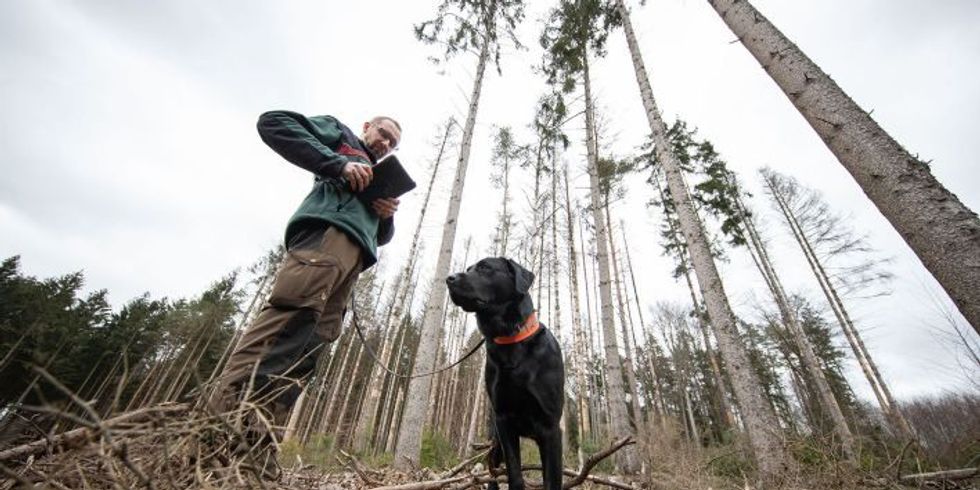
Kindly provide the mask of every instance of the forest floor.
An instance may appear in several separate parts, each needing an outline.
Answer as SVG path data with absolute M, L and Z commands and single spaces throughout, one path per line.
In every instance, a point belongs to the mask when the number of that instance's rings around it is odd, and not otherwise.
M 19 488 L 94 489 L 223 489 L 262 488 L 273 490 L 371 489 L 380 490 L 460 490 L 483 487 L 492 478 L 486 470 L 484 454 L 476 454 L 451 468 L 399 472 L 385 466 L 374 468 L 339 450 L 331 454 L 334 463 L 305 464 L 301 458 L 286 452 L 275 465 L 262 464 L 262 453 L 240 446 L 245 437 L 227 424 L 227 414 L 215 415 L 185 405 L 169 404 L 133 411 L 105 420 L 73 416 L 80 428 L 0 449 L 0 490 Z M 608 475 L 599 462 L 634 441 L 623 439 L 589 457 L 580 471 L 566 470 L 565 483 L 589 488 L 644 489 L 723 489 L 742 490 L 766 488 L 800 489 L 980 489 L 977 472 L 957 480 L 943 479 L 919 483 L 900 480 L 899 475 L 823 469 L 778 485 L 757 485 L 743 474 L 721 476 L 704 471 L 712 462 L 695 461 L 678 450 L 651 454 L 643 443 L 635 446 L 659 463 L 634 476 Z M 525 471 L 529 488 L 535 488 L 541 472 Z M 283 466 L 274 482 L 259 477 L 270 469 L 279 469 Z

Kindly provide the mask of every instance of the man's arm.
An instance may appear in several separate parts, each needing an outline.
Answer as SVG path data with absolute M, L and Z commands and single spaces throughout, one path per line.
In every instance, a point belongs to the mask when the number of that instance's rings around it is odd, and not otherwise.
M 263 141 L 271 148 L 288 161 L 306 170 L 323 177 L 340 177 L 348 159 L 330 149 L 327 145 L 339 140 L 340 136 L 340 128 L 335 123 L 315 126 L 303 115 L 289 111 L 269 111 L 260 116 L 257 123 L 257 129 Z
M 384 198 L 374 200 L 371 204 L 372 209 L 380 218 L 377 235 L 379 246 L 387 244 L 392 239 L 394 232 L 394 228 L 393 217 L 400 203 L 399 198 Z
M 390 242 L 394 234 L 394 226 L 393 217 L 380 219 L 377 234 L 378 245 L 381 246 L 385 245 Z

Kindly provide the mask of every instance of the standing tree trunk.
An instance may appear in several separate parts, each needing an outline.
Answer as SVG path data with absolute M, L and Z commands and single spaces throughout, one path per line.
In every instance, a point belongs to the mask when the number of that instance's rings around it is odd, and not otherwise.
M 582 448 L 585 437 L 591 433 L 590 412 L 587 397 L 587 390 L 589 383 L 585 373 L 585 365 L 588 354 L 585 337 L 583 330 L 580 308 L 577 255 L 575 250 L 574 225 L 575 217 L 571 205 L 568 177 L 568 169 L 567 164 L 564 169 L 564 181 L 565 203 L 567 222 L 567 234 L 569 274 L 571 302 L 573 345 L 573 353 L 571 357 L 572 370 L 575 377 L 577 410 L 578 414 L 578 446 L 577 451 L 578 461 L 580 466 L 585 462 L 584 453 Z
M 489 37 L 485 37 L 480 53 L 466 122 L 464 127 L 454 183 L 449 202 L 437 264 L 431 284 L 430 295 L 424 313 L 420 338 L 413 374 L 434 370 L 435 350 L 446 291 L 443 279 L 448 275 L 456 232 L 456 228 L 479 101 L 485 70 L 489 56 Z M 401 470 L 407 470 L 418 466 L 421 450 L 421 438 L 429 400 L 428 395 L 431 384 L 431 377 L 412 378 L 409 384 L 405 406 L 394 455 L 394 466 Z
M 685 238 L 720 351 L 728 371 L 753 452 L 763 479 L 778 479 L 796 467 L 782 441 L 777 417 L 767 401 L 760 381 L 751 366 L 746 348 L 741 344 L 736 328 L 735 319 L 711 254 L 708 241 L 685 186 L 681 169 L 666 138 L 667 129 L 656 106 L 650 85 L 624 1 L 617 0 L 645 111 L 656 147 L 657 159 L 663 166 L 670 191 L 676 203 L 681 230 Z
M 643 426 L 643 418 L 640 412 L 638 397 L 638 386 L 632 360 L 635 356 L 629 332 L 629 327 L 626 315 L 628 307 L 623 289 L 618 263 L 615 244 L 613 238 L 614 232 L 609 209 L 608 194 L 604 200 L 604 207 L 607 230 L 607 235 L 612 271 L 613 282 L 617 303 L 625 355 L 622 359 L 623 369 L 626 376 L 626 380 L 629 385 L 628 393 L 630 397 L 630 407 L 633 417 L 633 428 L 638 433 Z
M 777 306 L 783 323 L 788 329 L 800 352 L 803 366 L 818 395 L 824 412 L 830 416 L 834 431 L 840 440 L 841 448 L 845 458 L 852 466 L 857 464 L 857 445 L 853 434 L 848 426 L 846 419 L 834 394 L 812 346 L 789 303 L 789 299 L 774 268 L 765 245 L 756 231 L 752 218 L 746 211 L 742 202 L 736 191 L 734 198 L 735 207 L 741 221 L 748 248 L 757 268 L 763 276 Z
M 709 360 L 716 387 L 716 397 L 720 416 L 726 428 L 735 427 L 735 419 L 726 397 L 728 392 L 726 388 L 727 384 L 722 373 L 719 360 L 716 351 L 712 348 L 707 323 L 709 322 L 701 301 L 699 301 L 691 274 L 687 253 L 680 242 L 681 238 L 676 225 L 676 216 L 669 211 L 667 204 L 667 196 L 660 182 L 655 169 L 652 181 L 664 206 L 665 216 L 664 220 L 667 225 L 669 234 L 668 238 L 678 252 L 677 257 L 680 270 L 682 270 L 692 303 L 692 307 L 696 317 L 696 321 L 703 338 L 706 354 Z
M 601 322 L 604 337 L 606 392 L 610 409 L 609 414 L 612 436 L 616 438 L 624 437 L 633 433 L 629 425 L 625 404 L 625 394 L 623 386 L 623 370 L 615 333 L 608 252 L 608 232 L 602 210 L 602 206 L 598 162 L 593 103 L 587 53 L 583 53 L 583 71 L 586 111 L 586 141 L 591 189 L 590 191 L 593 219 L 596 230 L 596 242 L 598 257 Z M 617 454 L 616 464 L 622 472 L 635 473 L 639 467 L 635 451 L 628 448 Z
M 636 284 L 634 271 L 625 232 L 625 225 L 621 222 L 621 231 L 623 235 L 623 248 L 625 252 L 627 261 L 627 266 L 630 277 L 634 300 L 637 308 L 639 327 L 641 338 L 646 339 L 646 325 L 643 318 L 642 307 L 638 293 L 638 289 Z M 647 361 L 647 368 L 649 369 L 652 388 L 652 397 L 649 403 L 654 414 L 658 416 L 662 416 L 661 409 L 658 409 L 658 400 L 660 403 L 660 407 L 665 409 L 659 379 L 656 368 L 654 353 L 652 350 L 646 357 Z M 640 347 L 640 343 L 636 341 L 634 336 L 634 344 L 639 352 Z M 648 424 L 647 430 L 651 430 L 651 425 Z
M 463 450 L 466 451 L 475 444 L 478 436 L 479 428 L 479 420 L 486 420 L 482 415 L 485 411 L 488 399 L 488 395 L 485 389 L 482 366 L 484 366 L 486 357 L 485 351 L 482 348 L 477 358 L 477 374 L 474 378 L 471 409 L 467 421 L 466 441 Z
M 391 330 L 391 323 L 400 324 L 405 295 L 401 294 L 403 289 L 407 291 L 418 255 L 422 227 L 428 208 L 434 185 L 447 145 L 452 137 L 453 129 L 457 124 L 454 118 L 449 118 L 445 123 L 443 134 L 423 200 L 419 217 L 413 235 L 407 261 L 396 280 L 387 319 L 383 325 L 384 329 L 380 359 L 386 359 L 391 346 L 396 339 L 386 333 Z M 389 374 L 371 364 L 370 390 L 366 402 L 366 406 L 358 418 L 355 431 L 355 448 L 361 450 L 365 448 L 368 441 L 367 433 L 374 431 L 374 427 L 369 426 L 370 420 L 374 417 L 376 426 L 378 420 L 375 416 L 381 396 L 381 391 L 384 379 Z
M 980 334 L 980 219 L 932 175 L 928 164 L 913 156 L 889 135 L 824 72 L 746 0 L 708 0 L 714 9 L 787 96 L 872 201 L 947 292 L 968 322 Z
M 875 363 L 866 348 L 848 313 L 802 228 L 780 192 L 777 182 L 778 176 L 766 172 L 764 179 L 772 197 L 804 254 L 854 353 L 864 373 L 870 384 L 882 410 L 885 414 L 908 439 L 915 439 L 914 432 L 896 404 Z
M 355 348 L 361 344 L 359 337 L 350 333 L 348 343 L 344 352 L 343 359 L 340 365 L 339 370 L 331 383 L 330 389 L 326 399 L 326 412 L 319 421 L 318 428 L 318 432 L 324 433 L 327 427 L 332 427 L 331 421 L 335 412 L 337 411 L 339 403 L 341 386 L 351 382 L 353 371 L 351 367 L 352 362 L 351 355 Z
M 397 418 L 396 409 L 401 406 L 404 389 L 404 383 L 402 379 L 390 374 L 385 376 L 387 389 L 383 390 L 383 396 L 379 404 L 376 428 L 374 436 L 374 454 L 389 451 L 391 444 L 392 428 Z M 399 373 L 404 372 L 403 360 L 404 350 L 411 350 L 406 347 L 406 340 L 412 328 L 411 324 L 404 317 L 398 320 L 400 326 L 396 347 L 390 351 L 387 361 L 388 369 Z

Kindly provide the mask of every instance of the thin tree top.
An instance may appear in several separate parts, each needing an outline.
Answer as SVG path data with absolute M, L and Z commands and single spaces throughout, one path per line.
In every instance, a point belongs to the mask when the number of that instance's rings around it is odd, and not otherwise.
M 527 160 L 524 164 L 534 164 L 536 168 L 549 173 L 551 169 L 548 164 L 559 147 L 563 150 L 567 149 L 570 143 L 569 139 L 562 130 L 562 125 L 566 122 L 567 108 L 563 96 L 558 91 L 552 91 L 539 97 L 534 119 L 531 126 L 537 140 L 536 151 L 536 157 L 532 160 Z
M 518 48 L 522 47 L 514 32 L 518 24 L 524 19 L 524 0 L 444 0 L 440 5 L 434 18 L 413 26 L 416 38 L 427 44 L 439 44 L 444 45 L 443 60 L 447 60 L 462 52 L 480 53 L 485 43 L 499 74 L 500 44 L 501 36 L 510 41 Z
M 541 67 L 549 84 L 559 86 L 564 93 L 574 90 L 577 76 L 584 71 L 586 61 L 585 56 L 588 50 L 604 57 L 606 41 L 611 30 L 621 24 L 621 20 L 613 4 L 603 0 L 561 0 L 558 6 L 551 10 L 546 26 L 538 40 L 545 51 Z

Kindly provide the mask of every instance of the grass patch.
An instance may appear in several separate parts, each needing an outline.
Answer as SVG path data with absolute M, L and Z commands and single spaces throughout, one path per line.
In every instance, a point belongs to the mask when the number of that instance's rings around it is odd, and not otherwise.
M 288 466 L 296 462 L 298 457 L 305 464 L 312 464 L 322 468 L 336 468 L 337 464 L 334 458 L 335 453 L 334 448 L 335 443 L 334 438 L 328 435 L 318 435 L 312 437 L 306 445 L 301 444 L 297 439 L 286 440 L 280 447 L 279 461 Z
M 422 467 L 435 468 L 445 468 L 453 466 L 459 462 L 456 452 L 448 440 L 441 435 L 427 429 L 423 434 L 420 463 Z

